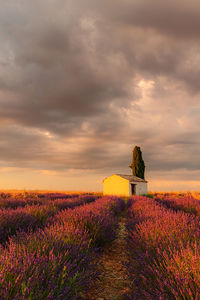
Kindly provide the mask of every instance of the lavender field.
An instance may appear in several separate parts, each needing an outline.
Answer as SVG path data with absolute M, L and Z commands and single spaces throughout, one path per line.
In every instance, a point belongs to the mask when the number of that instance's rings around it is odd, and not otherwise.
M 85 193 L 70 194 L 60 193 L 34 193 L 18 194 L 0 193 L 0 299 L 99 299 L 169 299 L 200 299 L 200 201 L 191 196 L 161 195 L 157 194 L 153 197 L 137 196 L 128 199 L 111 196 L 103 196 L 99 194 Z M 108 273 L 99 267 L 102 263 L 102 258 L 106 250 L 106 263 L 113 259 Z M 119 247 L 124 242 L 122 256 L 119 248 L 117 258 L 111 252 L 112 245 Z M 111 292 L 112 281 L 116 281 L 115 298 Z M 94 293 L 100 287 L 106 290 L 106 294 L 102 292 Z M 113 273 L 120 278 L 120 286 L 117 282 L 118 278 L 112 279 Z M 123 266 L 123 271 L 117 266 L 120 262 Z M 128 283 L 128 290 L 122 286 Z M 128 279 L 122 280 L 126 274 Z M 124 228 L 123 226 L 121 216 L 123 216 Z M 126 257 L 126 262 L 121 259 Z

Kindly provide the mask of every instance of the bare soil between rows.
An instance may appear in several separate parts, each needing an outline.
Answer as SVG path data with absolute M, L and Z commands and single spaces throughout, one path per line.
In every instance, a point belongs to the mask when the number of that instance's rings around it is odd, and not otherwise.
M 128 261 L 126 246 L 126 231 L 125 227 L 126 219 L 126 211 L 124 211 L 120 217 L 119 215 L 119 227 L 116 239 L 105 247 L 97 262 L 99 270 L 101 274 L 97 280 L 92 283 L 88 293 L 84 297 L 84 299 L 95 300 L 121 300 L 125 299 L 124 294 L 129 294 L 130 290 L 130 284 L 128 274 L 125 265 Z

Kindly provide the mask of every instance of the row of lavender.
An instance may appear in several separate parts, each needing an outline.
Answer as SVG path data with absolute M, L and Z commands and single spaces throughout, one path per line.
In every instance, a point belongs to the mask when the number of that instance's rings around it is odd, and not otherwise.
M 155 200 L 166 206 L 167 208 L 171 208 L 175 210 L 181 210 L 187 213 L 190 213 L 200 216 L 200 200 L 196 199 L 190 195 L 187 195 L 183 197 L 177 197 L 163 196 L 155 197 Z
M 53 201 L 54 200 L 62 199 L 64 200 L 66 199 L 79 197 L 81 195 L 89 196 L 94 194 L 90 193 L 70 193 L 72 194 L 66 193 L 57 193 L 59 192 L 51 193 L 36 193 L 32 192 L 16 193 L 6 193 L 2 192 L 1 194 L 0 192 L 0 209 L 5 208 L 11 208 L 15 209 L 19 207 L 24 207 L 28 205 L 43 205 Z
M 130 261 L 128 268 L 132 282 L 132 292 L 131 299 L 200 299 L 200 223 L 199 218 L 194 215 L 185 213 L 182 211 L 174 211 L 164 207 L 154 200 L 144 197 L 135 197 L 129 201 L 128 220 L 127 219 L 128 240 L 128 250 Z
M 70 195 L 71 197 L 52 200 L 52 196 L 47 199 L 46 204 L 40 205 L 27 205 L 24 207 L 19 207 L 15 209 L 11 208 L 4 209 L 0 209 L 0 243 L 3 243 L 7 241 L 9 237 L 13 236 L 19 230 L 27 232 L 31 230 L 35 230 L 37 228 L 42 228 L 49 223 L 52 223 L 54 220 L 54 218 L 58 212 L 64 209 L 76 207 L 83 204 L 92 202 L 99 197 L 94 194 L 94 195 L 79 194 L 77 197 Z
M 21 299 L 49 299 L 79 299 L 91 282 L 98 274 L 95 266 L 94 259 L 96 255 L 96 249 L 115 238 L 117 226 L 117 214 L 121 212 L 124 208 L 124 200 L 114 197 L 103 197 L 90 204 L 86 204 L 73 210 L 64 210 L 58 214 L 55 223 L 49 226 L 44 229 L 31 234 L 23 235 L 19 234 L 9 241 L 7 249 L 0 248 L 0 299 L 14 300 Z

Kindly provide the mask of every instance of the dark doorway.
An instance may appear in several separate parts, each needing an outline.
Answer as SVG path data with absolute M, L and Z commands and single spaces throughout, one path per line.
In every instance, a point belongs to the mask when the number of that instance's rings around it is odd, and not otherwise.
M 131 194 L 134 195 L 136 194 L 136 184 L 131 184 Z

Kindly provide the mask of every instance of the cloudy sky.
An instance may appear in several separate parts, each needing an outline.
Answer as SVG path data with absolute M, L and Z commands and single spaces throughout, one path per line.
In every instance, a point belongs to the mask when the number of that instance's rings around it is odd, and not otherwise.
M 166 1 L 152 0 L 37 0 L 0 0 L 0 189 L 7 188 L 82 190 L 102 190 L 102 178 L 115 173 L 130 174 L 129 164 L 132 158 L 132 149 L 136 145 L 141 147 L 146 167 L 146 178 L 149 182 L 149 190 L 200 190 L 200 8 L 200 4 L 195 0 L 170 0 Z

